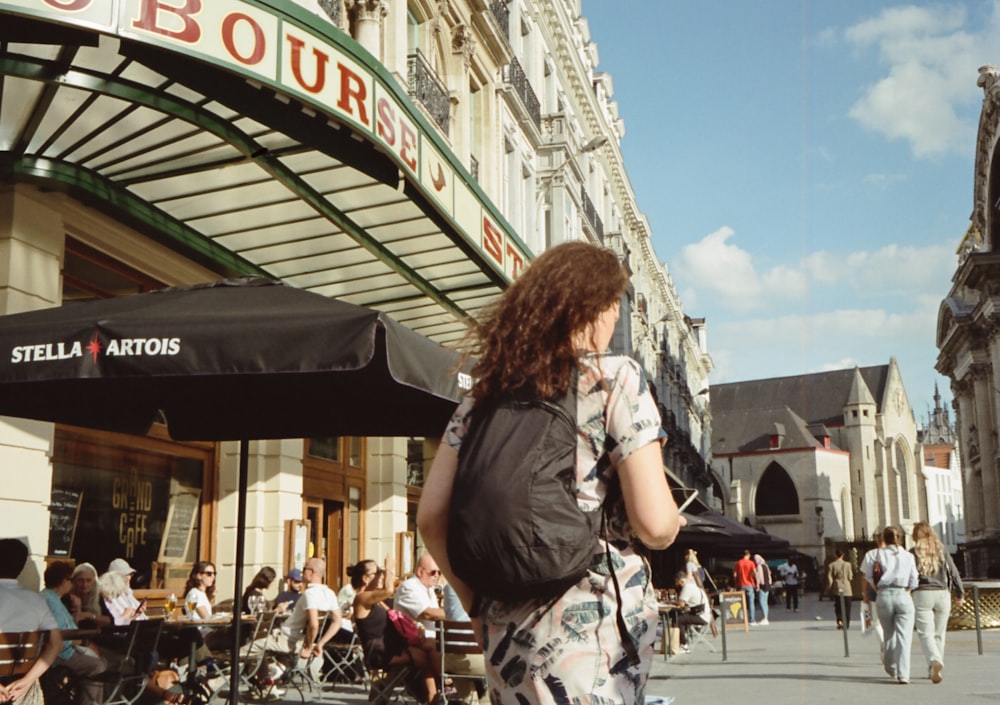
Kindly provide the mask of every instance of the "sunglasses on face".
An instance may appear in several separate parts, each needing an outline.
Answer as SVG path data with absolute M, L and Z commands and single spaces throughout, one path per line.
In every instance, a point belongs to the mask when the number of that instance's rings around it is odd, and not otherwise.
M 215 571 L 206 571 L 202 573 L 202 575 L 213 576 L 217 575 Z

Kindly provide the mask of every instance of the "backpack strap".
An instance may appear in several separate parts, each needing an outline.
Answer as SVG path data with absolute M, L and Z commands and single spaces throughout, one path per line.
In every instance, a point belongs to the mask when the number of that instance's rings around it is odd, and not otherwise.
M 640 658 L 633 640 L 623 617 L 622 604 L 622 596 L 619 582 L 615 572 L 609 542 L 605 534 L 607 510 L 607 506 L 602 503 L 601 516 L 601 535 L 605 543 L 605 553 L 609 572 L 616 591 L 616 622 L 622 644 L 626 654 L 629 665 L 636 668 L 640 663 Z

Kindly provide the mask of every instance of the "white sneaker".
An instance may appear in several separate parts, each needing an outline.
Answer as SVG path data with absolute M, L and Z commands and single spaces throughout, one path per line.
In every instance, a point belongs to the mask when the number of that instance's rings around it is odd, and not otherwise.
M 765 619 L 762 620 L 756 623 L 759 625 L 769 625 L 769 620 L 765 618 Z

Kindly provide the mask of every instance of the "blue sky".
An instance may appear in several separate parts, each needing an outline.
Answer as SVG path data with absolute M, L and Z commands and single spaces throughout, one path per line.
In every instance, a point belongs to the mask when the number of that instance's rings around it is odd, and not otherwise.
M 583 0 L 583 11 L 599 53 L 598 71 L 609 72 L 626 131 L 621 147 L 640 210 L 648 217 L 658 258 L 667 263 L 686 313 L 707 319 L 709 351 L 716 365 L 710 381 L 719 383 L 880 364 L 896 356 L 917 421 L 925 423 L 937 381 L 945 403 L 950 403 L 949 381 L 934 371 L 937 310 L 957 265 L 955 252 L 970 221 L 976 132 L 983 92 L 976 84 L 978 66 L 1000 62 L 1000 2 L 905 4 L 865 0 L 724 0 L 707 4 L 693 0 Z

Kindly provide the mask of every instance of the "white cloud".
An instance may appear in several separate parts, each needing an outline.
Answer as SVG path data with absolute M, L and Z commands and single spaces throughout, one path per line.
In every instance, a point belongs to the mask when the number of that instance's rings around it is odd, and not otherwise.
M 865 88 L 863 95 L 850 109 L 849 115 L 869 129 L 891 140 L 902 139 L 907 141 L 914 156 L 919 158 L 950 154 L 968 154 L 973 147 L 980 91 L 975 85 L 978 67 L 986 62 L 996 44 L 997 6 L 990 21 L 983 24 L 977 33 L 965 32 L 966 16 L 964 8 L 953 5 L 933 7 L 906 6 L 886 9 L 879 15 L 848 28 L 844 36 L 858 51 L 874 47 L 881 63 L 888 67 L 886 75 Z
M 805 294 L 808 286 L 808 278 L 803 271 L 782 266 L 777 266 L 760 273 L 752 261 L 752 255 L 746 250 L 729 242 L 735 234 L 732 228 L 723 226 L 695 243 L 684 246 L 678 256 L 676 265 L 670 268 L 676 277 L 720 299 L 723 306 L 739 311 L 748 311 L 765 307 L 776 299 L 801 296 Z
M 947 292 L 949 282 L 957 264 L 953 247 L 936 245 L 921 247 L 905 246 L 891 244 L 872 252 L 862 251 L 849 254 L 845 259 L 844 272 L 855 294 L 860 298 L 870 298 L 878 296 L 912 297 L 930 291 L 939 299 Z
M 952 247 L 935 245 L 921 247 L 893 244 L 871 251 L 859 251 L 845 254 L 828 251 L 809 252 L 797 263 L 762 269 L 756 263 L 752 254 L 732 242 L 736 232 L 725 225 L 697 242 L 682 247 L 671 273 L 686 289 L 683 299 L 687 308 L 697 306 L 726 311 L 722 317 L 778 307 L 786 309 L 791 305 L 810 305 L 821 296 L 840 305 L 890 298 L 903 305 L 928 293 L 938 300 L 947 290 L 956 262 Z

